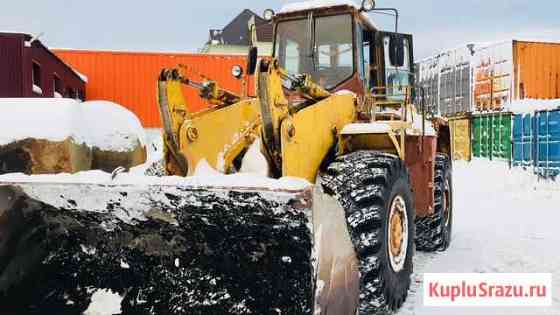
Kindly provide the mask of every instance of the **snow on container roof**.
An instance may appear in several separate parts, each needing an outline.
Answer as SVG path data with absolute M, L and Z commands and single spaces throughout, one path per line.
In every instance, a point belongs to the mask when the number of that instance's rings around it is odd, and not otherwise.
M 560 99 L 547 100 L 537 99 L 525 99 L 511 102 L 504 105 L 504 110 L 505 110 L 514 114 L 528 114 L 533 113 L 536 111 L 545 111 L 559 109 L 560 107 Z
M 72 99 L 58 98 L 0 98 L 0 145 L 5 145 L 17 141 L 29 138 L 40 139 L 56 142 L 64 141 L 68 138 L 72 138 L 78 143 L 84 143 L 91 147 L 96 147 L 102 150 L 123 152 L 134 149 L 137 140 L 142 145 L 146 144 L 144 131 L 138 119 L 134 114 L 118 104 L 104 101 L 94 101 L 82 103 Z
M 361 5 L 357 5 L 354 1 L 350 0 L 311 0 L 307 1 L 299 2 L 285 4 L 278 13 L 283 14 L 316 9 L 336 7 L 337 6 L 350 6 L 360 11 Z M 379 29 L 371 17 L 366 14 L 361 14 L 375 29 Z

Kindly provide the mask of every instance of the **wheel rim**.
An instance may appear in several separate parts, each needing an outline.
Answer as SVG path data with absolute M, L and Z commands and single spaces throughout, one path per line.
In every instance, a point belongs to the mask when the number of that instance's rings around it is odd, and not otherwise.
M 390 209 L 389 221 L 387 235 L 388 233 L 388 250 L 389 258 L 392 269 L 396 272 L 398 272 L 402 270 L 404 266 L 406 258 L 408 243 L 408 220 L 406 204 L 402 196 L 398 195 L 392 201 Z

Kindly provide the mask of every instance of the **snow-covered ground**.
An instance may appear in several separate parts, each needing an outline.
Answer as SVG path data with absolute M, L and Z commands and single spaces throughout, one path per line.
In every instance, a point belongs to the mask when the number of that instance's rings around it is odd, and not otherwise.
M 511 315 L 524 314 L 560 314 L 560 183 L 539 180 L 528 171 L 517 169 L 510 170 L 505 163 L 478 160 L 471 163 L 459 162 L 454 164 L 454 212 L 453 241 L 451 247 L 447 252 L 434 254 L 418 253 L 415 259 L 415 272 L 410 296 L 398 315 L 497 314 Z M 546 308 L 439 308 L 423 306 L 423 273 L 552 273 L 553 289 L 553 306 Z

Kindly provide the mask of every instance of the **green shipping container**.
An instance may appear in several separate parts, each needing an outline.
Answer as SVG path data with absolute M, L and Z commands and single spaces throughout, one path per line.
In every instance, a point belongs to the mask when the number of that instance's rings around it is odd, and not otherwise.
M 473 119 L 472 141 L 473 151 L 473 155 L 476 157 L 487 158 L 493 160 L 500 160 L 511 161 L 512 155 L 512 117 L 511 113 L 494 113 L 496 114 L 491 114 L 476 116 Z

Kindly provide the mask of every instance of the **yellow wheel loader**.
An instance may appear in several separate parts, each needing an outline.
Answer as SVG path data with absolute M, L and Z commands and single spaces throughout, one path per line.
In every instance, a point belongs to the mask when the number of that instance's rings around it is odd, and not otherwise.
M 414 88 L 413 42 L 411 35 L 379 31 L 365 13 L 375 9 L 372 1 L 364 1 L 361 8 L 346 4 L 326 6 L 296 5 L 277 14 L 268 10 L 266 15 L 274 25 L 274 56 L 257 61 L 257 49 L 251 48 L 246 68 L 234 67 L 232 75 L 255 83 L 255 96 L 239 96 L 220 88 L 216 82 L 197 83 L 184 76 L 181 69 L 164 69 L 158 81 L 159 103 L 164 129 L 164 164 L 167 177 L 147 180 L 114 174 L 115 182 L 89 183 L 37 183 L 23 180 L 6 183 L 0 191 L 8 201 L 0 207 L 0 306 L 28 315 L 41 308 L 61 315 L 86 308 L 97 290 L 108 289 L 119 294 L 123 314 L 385 314 L 398 309 L 407 297 L 413 265 L 414 249 L 430 251 L 446 250 L 451 240 L 452 214 L 452 193 L 449 130 L 445 123 L 424 112 L 422 91 Z M 196 89 L 215 107 L 198 113 L 190 113 L 181 89 L 186 85 Z M 44 281 L 33 288 L 24 284 L 33 276 Z

